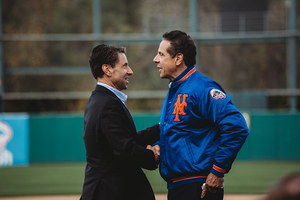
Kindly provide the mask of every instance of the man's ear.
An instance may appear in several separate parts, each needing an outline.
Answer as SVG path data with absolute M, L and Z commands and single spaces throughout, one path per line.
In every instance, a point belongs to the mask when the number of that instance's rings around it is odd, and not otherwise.
M 108 76 L 111 76 L 110 66 L 107 64 L 103 64 L 102 67 L 103 72 Z
M 182 53 L 178 53 L 175 57 L 175 62 L 176 66 L 178 66 L 182 64 L 184 55 Z

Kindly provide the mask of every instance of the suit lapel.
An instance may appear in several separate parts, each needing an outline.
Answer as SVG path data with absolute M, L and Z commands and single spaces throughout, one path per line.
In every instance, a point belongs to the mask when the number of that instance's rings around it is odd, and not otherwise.
M 129 119 L 131 123 L 131 127 L 133 127 L 136 133 L 136 129 L 133 118 L 132 117 L 132 116 L 125 105 L 124 105 L 122 101 L 122 104 L 126 114 L 127 114 L 127 116 Z
M 113 92 L 106 88 L 102 86 L 98 85 L 97 84 L 95 90 L 96 92 L 100 92 L 102 91 L 111 95 L 112 95 L 112 97 L 116 98 L 121 103 L 126 114 L 130 122 L 130 125 L 135 132 L 136 132 L 136 129 L 134 121 L 129 111 L 126 106 Z

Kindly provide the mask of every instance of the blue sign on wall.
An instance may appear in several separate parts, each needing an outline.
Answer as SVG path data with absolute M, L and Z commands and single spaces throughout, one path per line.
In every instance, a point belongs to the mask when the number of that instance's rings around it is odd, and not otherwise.
M 0 166 L 25 165 L 29 164 L 29 116 L 26 114 L 0 114 Z

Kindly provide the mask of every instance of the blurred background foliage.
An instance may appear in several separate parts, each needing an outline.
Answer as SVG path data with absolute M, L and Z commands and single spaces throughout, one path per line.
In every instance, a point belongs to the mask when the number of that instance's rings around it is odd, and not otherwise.
M 72 74 L 73 67 L 84 67 L 89 68 L 88 58 L 95 42 L 71 41 L 5 41 L 3 48 L 3 63 L 5 70 L 28 68 L 32 69 L 70 67 L 70 74 L 46 74 L 40 75 L 8 74 L 4 77 L 4 89 L 5 93 L 42 92 L 65 92 L 92 91 L 96 83 L 91 74 Z M 273 42 L 245 43 L 198 44 L 198 63 L 200 72 L 220 83 L 226 91 L 243 91 L 287 88 L 287 44 L 283 41 L 271 41 Z M 3 34 L 85 34 L 94 32 L 93 21 L 93 0 L 2 0 Z M 105 34 L 156 34 L 161 36 L 164 32 L 177 29 L 189 32 L 189 2 L 185 0 L 113 0 L 107 1 L 101 0 L 101 31 Z M 115 45 L 126 47 L 129 64 L 134 73 L 130 80 L 129 91 L 145 91 L 168 90 L 168 80 L 161 80 L 156 66 L 153 62 L 159 43 L 149 44 L 116 44 Z M 18 100 L 5 100 L 5 112 L 47 112 L 58 111 L 82 112 L 87 99 L 48 99 Z M 287 19 L 288 5 L 286 0 L 270 0 L 256 1 L 242 0 L 252 6 L 239 8 L 246 12 L 262 12 L 259 7 L 252 4 L 264 4 L 262 7 L 263 11 L 268 13 L 268 31 L 282 31 L 287 29 Z M 225 3 L 234 3 L 234 0 L 200 0 L 198 7 L 198 14 L 200 18 L 200 33 L 214 34 L 222 31 L 217 26 L 215 22 L 221 12 L 227 9 Z M 129 95 L 128 105 L 129 109 L 135 111 L 159 111 L 162 104 L 162 99 L 132 99 Z M 268 97 L 268 109 L 289 109 L 289 102 L 287 97 Z M 297 72 L 297 88 L 299 88 L 300 71 L 298 63 Z M 298 53 L 296 57 L 300 58 L 299 41 L 297 45 Z M 232 10 L 236 12 L 240 10 Z

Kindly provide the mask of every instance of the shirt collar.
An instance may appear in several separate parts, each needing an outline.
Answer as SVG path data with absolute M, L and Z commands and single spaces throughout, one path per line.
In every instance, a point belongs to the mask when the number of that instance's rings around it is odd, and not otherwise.
M 122 92 L 116 89 L 115 88 L 108 85 L 104 83 L 98 82 L 97 83 L 97 84 L 104 87 L 108 89 L 112 92 L 125 104 L 126 104 L 128 96 Z

